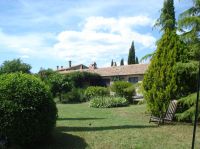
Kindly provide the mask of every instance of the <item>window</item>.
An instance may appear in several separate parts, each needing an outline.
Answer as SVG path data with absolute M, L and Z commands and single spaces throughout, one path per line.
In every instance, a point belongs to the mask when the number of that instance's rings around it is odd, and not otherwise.
M 139 81 L 138 77 L 130 77 L 129 80 L 129 82 L 133 83 L 137 83 Z

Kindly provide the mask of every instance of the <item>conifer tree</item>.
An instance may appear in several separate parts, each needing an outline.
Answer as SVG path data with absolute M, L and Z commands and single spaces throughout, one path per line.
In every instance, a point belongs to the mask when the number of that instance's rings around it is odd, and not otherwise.
M 144 89 L 145 91 L 144 95 L 147 102 L 148 107 L 154 114 L 158 115 L 162 114 L 159 112 L 164 112 L 169 104 L 170 100 L 175 99 L 176 99 L 179 88 L 179 84 L 177 79 L 177 75 L 174 71 L 176 66 L 176 63 L 184 60 L 185 58 L 183 52 L 184 54 L 185 47 L 184 45 L 179 38 L 180 37 L 176 34 L 175 23 L 175 15 L 173 3 L 173 0 L 165 0 L 164 3 L 159 20 L 156 25 L 160 25 L 163 32 L 163 34 L 161 38 L 157 43 L 157 48 L 155 53 L 152 58 L 152 60 L 149 67 L 147 72 L 144 77 L 143 84 Z
M 135 64 L 135 52 L 134 41 L 133 41 L 130 49 L 129 50 L 128 61 L 128 65 L 133 64 Z
M 120 62 L 120 66 L 124 65 L 124 59 L 122 58 Z
M 114 65 L 113 58 L 111 62 L 111 67 Z
M 188 45 L 189 53 L 188 51 L 189 57 L 189 62 L 185 63 L 178 63 L 177 68 L 178 72 L 182 72 L 182 78 L 179 79 L 185 84 L 184 88 L 186 88 L 189 95 L 181 99 L 179 103 L 185 107 L 178 112 L 180 112 L 177 116 L 179 120 L 194 120 L 196 101 L 196 93 L 191 94 L 189 93 L 196 92 L 196 89 L 197 77 L 198 69 L 198 61 L 200 61 L 200 32 L 200 0 L 193 0 L 193 6 L 187 10 L 182 13 L 179 17 L 178 25 L 179 29 L 182 33 L 181 37 L 182 37 L 183 41 Z M 200 117 L 200 112 L 199 114 L 199 119 Z
M 184 40 L 189 46 L 190 52 L 190 56 L 192 56 L 192 59 L 197 60 L 197 61 L 200 60 L 200 35 L 199 37 L 200 33 L 200 0 L 193 0 L 193 6 L 187 10 L 182 13 L 179 17 L 179 23 L 178 21 L 179 29 L 183 32 L 182 36 Z
M 157 20 L 155 26 L 157 26 L 161 27 L 161 31 L 166 31 L 168 29 L 169 31 L 173 31 L 175 28 L 176 22 L 175 17 L 174 4 L 174 0 L 164 0 L 163 8 L 161 9 L 161 13 L 159 18 Z

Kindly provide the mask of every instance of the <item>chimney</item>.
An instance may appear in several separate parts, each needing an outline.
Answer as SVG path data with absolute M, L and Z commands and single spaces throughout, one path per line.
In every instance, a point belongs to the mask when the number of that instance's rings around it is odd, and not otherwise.
M 70 59 L 69 64 L 69 68 L 71 68 L 72 61 Z
M 89 70 L 90 69 L 92 70 L 97 69 L 97 65 L 95 61 L 94 63 L 89 66 Z
M 80 68 L 81 71 L 83 69 L 83 65 L 81 65 Z
M 59 66 L 57 66 L 57 70 L 59 70 Z

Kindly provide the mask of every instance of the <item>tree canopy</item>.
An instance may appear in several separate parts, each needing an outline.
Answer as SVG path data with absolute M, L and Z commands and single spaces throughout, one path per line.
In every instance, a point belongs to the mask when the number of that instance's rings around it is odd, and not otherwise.
M 22 62 L 22 60 L 18 59 L 14 59 L 10 61 L 8 60 L 3 62 L 3 63 L 0 67 L 0 74 L 7 73 L 21 72 L 24 73 L 31 73 L 30 71 L 32 67 L 28 64 Z

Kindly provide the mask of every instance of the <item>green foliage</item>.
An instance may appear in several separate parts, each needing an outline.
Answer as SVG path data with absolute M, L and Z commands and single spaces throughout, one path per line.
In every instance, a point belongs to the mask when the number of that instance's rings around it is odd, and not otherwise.
M 85 95 L 88 99 L 92 98 L 96 96 L 108 96 L 110 93 L 108 88 L 104 87 L 95 86 L 92 86 L 88 87 L 85 91 Z
M 85 102 L 87 100 L 87 96 L 84 95 L 85 90 L 84 89 L 74 88 L 72 90 L 62 95 L 61 103 L 74 103 Z
M 8 74 L 0 75 L 0 134 L 7 136 L 11 143 L 17 144 L 23 146 L 30 146 L 39 141 L 46 139 L 53 129 L 56 123 L 57 109 L 55 104 L 50 93 L 49 88 L 45 84 L 35 77 L 28 74 L 17 73 Z
M 132 85 L 131 86 L 124 89 L 123 92 L 123 97 L 124 97 L 130 102 L 128 103 L 133 103 L 133 95 L 137 94 L 136 93 L 135 87 L 136 86 Z
M 90 107 L 101 108 L 105 108 L 118 107 L 127 106 L 128 104 L 127 100 L 125 99 L 126 98 L 120 97 L 104 96 L 102 97 L 95 97 L 91 99 L 89 105 L 90 103 Z
M 19 59 L 14 59 L 10 61 L 8 60 L 9 61 L 4 61 L 2 65 L 0 67 L 0 74 L 9 73 L 19 72 L 26 73 L 30 73 L 31 66 L 28 64 L 24 63 Z
M 151 53 L 147 54 L 140 59 L 140 62 L 148 60 L 151 60 L 153 56 L 155 53 L 154 51 L 153 53 Z
M 49 76 L 53 74 L 58 73 L 53 70 L 49 68 L 48 69 L 44 70 L 46 69 L 42 69 L 38 72 L 38 76 L 42 79 L 41 80 L 47 83 L 49 80 Z
M 191 93 L 196 91 L 196 85 L 193 84 L 196 84 L 197 80 L 198 67 L 198 63 L 195 61 L 190 61 L 186 63 L 179 62 L 177 63 L 176 64 L 174 68 L 174 73 L 176 74 L 177 78 L 177 87 L 178 85 L 177 92 L 177 98 L 185 96 Z
M 117 96 L 124 97 L 131 103 L 132 103 L 132 97 L 135 93 L 135 88 L 132 84 L 132 83 L 127 82 L 123 81 L 117 81 L 113 83 L 110 88 L 111 88 L 111 91 L 115 92 Z
M 174 2 L 174 0 L 164 0 L 163 8 L 161 9 L 161 13 L 159 18 L 156 23 L 155 26 L 160 26 L 162 31 L 167 31 L 165 30 L 173 31 L 175 28 L 176 21 L 175 20 Z
M 178 25 L 180 30 L 181 30 L 183 34 L 182 35 L 183 39 L 189 46 L 190 51 L 190 55 L 191 55 L 193 60 L 200 60 L 200 40 L 199 36 L 200 32 L 200 4 L 199 0 L 193 0 L 193 6 L 187 10 L 182 13 L 179 17 Z
M 128 61 L 128 65 L 133 64 L 135 64 L 135 49 L 134 42 L 132 42 L 131 48 L 129 50 Z
M 178 114 L 176 114 L 177 119 L 180 121 L 194 121 L 195 115 L 195 106 L 197 95 L 198 94 L 194 93 L 192 94 L 191 94 L 178 100 L 178 103 L 179 107 L 182 107 L 180 108 L 179 109 Z M 198 119 L 200 119 L 200 115 L 199 113 Z
M 102 77 L 98 74 L 86 72 L 80 72 L 76 71 L 78 72 L 74 72 L 67 74 L 66 75 L 66 76 L 73 86 L 75 88 L 84 88 L 90 86 L 101 86 L 105 85 L 103 83 Z
M 160 111 L 164 112 L 165 111 L 170 100 L 175 99 L 177 98 L 175 97 L 180 97 L 178 90 L 179 90 L 179 85 L 182 85 L 181 84 L 180 80 L 178 83 L 178 78 L 176 73 L 174 72 L 175 68 L 177 62 L 182 61 L 183 61 L 184 57 L 182 57 L 182 54 L 185 49 L 184 45 L 180 40 L 175 31 L 171 32 L 173 31 L 166 30 L 166 31 L 158 43 L 156 52 L 154 56 L 153 57 L 147 72 L 144 77 L 143 83 L 144 91 L 144 96 L 147 101 L 147 103 L 149 110 L 155 114 L 159 114 Z
M 72 85 L 66 76 L 63 75 L 58 73 L 52 73 L 54 74 L 50 74 L 48 78 L 47 82 L 49 85 L 52 93 L 54 97 L 59 96 L 60 102 L 62 99 L 62 94 L 67 92 L 71 90 L 72 89 Z

